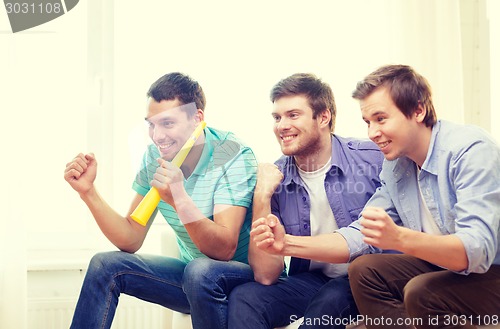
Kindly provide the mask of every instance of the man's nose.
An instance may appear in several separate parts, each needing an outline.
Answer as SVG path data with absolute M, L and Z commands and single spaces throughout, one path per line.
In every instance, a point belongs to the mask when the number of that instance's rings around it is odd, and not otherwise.
M 288 119 L 286 118 L 282 118 L 277 122 L 276 126 L 278 130 L 278 131 L 288 129 L 290 127 L 290 123 Z
M 381 134 L 380 133 L 379 127 L 376 125 L 370 125 L 368 128 L 368 137 L 373 141 L 379 138 Z

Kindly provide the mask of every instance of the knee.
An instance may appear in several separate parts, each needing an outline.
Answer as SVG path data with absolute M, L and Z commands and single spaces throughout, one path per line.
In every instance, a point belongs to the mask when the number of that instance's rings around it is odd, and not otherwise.
M 377 269 L 375 268 L 380 265 L 378 257 L 379 255 L 372 254 L 368 255 L 364 255 L 357 258 L 349 265 L 348 272 L 349 280 L 352 282 L 357 282 L 367 277 Z
M 265 303 L 261 300 L 262 295 L 259 291 L 259 288 L 264 287 L 259 283 L 254 282 L 250 282 L 245 284 L 235 287 L 231 293 L 229 298 L 230 310 L 238 310 L 256 308 L 261 305 L 263 308 Z
M 416 317 L 420 317 L 425 315 L 427 309 L 433 301 L 433 298 L 428 297 L 432 295 L 432 293 L 429 289 L 429 286 L 427 280 L 424 275 L 420 275 L 415 277 L 408 282 L 404 288 L 404 302 L 405 308 L 410 316 Z
M 95 254 L 91 259 L 87 270 L 87 273 L 97 273 L 102 274 L 103 272 L 107 272 L 112 266 L 114 264 L 117 257 L 117 252 L 103 252 Z
M 378 294 L 387 290 L 388 286 L 387 287 L 386 276 L 387 276 L 386 269 L 390 267 L 391 260 L 386 256 L 379 254 L 370 254 L 368 255 L 361 256 L 354 260 L 349 267 L 348 272 L 349 280 L 352 293 L 357 302 L 367 297 L 366 295 Z
M 122 254 L 130 255 L 129 254 L 117 251 L 111 252 L 103 252 L 95 254 L 91 259 L 88 266 L 85 277 L 85 281 L 90 282 L 107 282 L 116 278 L 116 273 L 122 270 L 124 262 L 123 259 Z
M 234 288 L 231 294 L 230 301 L 231 299 L 231 304 L 235 303 L 236 304 L 241 304 L 246 302 L 252 300 L 258 299 L 258 296 L 256 296 L 254 286 L 259 284 L 251 282 L 246 284 L 241 285 Z
M 213 277 L 213 273 L 216 272 L 216 261 L 208 258 L 196 258 L 188 263 L 184 269 L 183 280 L 186 285 L 197 284 L 201 281 L 205 281 L 208 277 Z
M 250 282 L 238 286 L 234 288 L 229 297 L 228 312 L 228 316 L 229 328 L 236 327 L 250 328 L 254 327 L 265 328 L 273 328 L 275 327 L 270 325 L 273 311 L 266 301 L 262 299 L 261 288 L 269 288 L 268 286 L 264 286 L 259 283 L 254 282 Z
M 343 278 L 336 278 L 338 279 L 333 279 L 326 283 L 312 299 L 309 304 L 309 308 L 310 312 L 314 307 L 318 314 L 329 314 L 335 316 L 340 316 L 357 312 L 357 308 L 354 302 L 348 280 Z
M 224 274 L 221 270 L 221 266 L 219 265 L 219 261 L 207 258 L 196 258 L 187 264 L 184 270 L 182 282 L 184 292 L 189 295 L 192 293 L 198 294 L 200 290 L 222 293 L 224 289 L 223 276 Z

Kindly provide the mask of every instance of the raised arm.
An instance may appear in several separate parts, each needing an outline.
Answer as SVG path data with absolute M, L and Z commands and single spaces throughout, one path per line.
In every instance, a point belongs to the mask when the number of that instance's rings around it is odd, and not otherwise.
M 101 230 L 111 243 L 121 250 L 132 253 L 137 251 L 141 247 L 151 223 L 144 227 L 138 224 L 129 217 L 131 213 L 143 198 L 138 193 L 131 203 L 130 209 L 126 216 L 119 215 L 104 199 L 98 192 L 94 184 L 97 172 L 97 161 L 92 153 L 84 155 L 80 153 L 71 161 L 66 166 L 64 173 L 64 178 L 70 185 L 77 192 L 88 207 Z M 156 216 L 153 213 L 152 217 Z
M 259 164 L 258 169 L 257 181 L 253 201 L 253 215 L 252 222 L 251 241 L 249 245 L 249 263 L 254 273 L 254 277 L 256 281 L 267 285 L 275 283 L 278 279 L 284 268 L 284 257 L 282 256 L 267 252 L 259 248 L 256 243 L 258 243 L 264 232 L 271 234 L 271 230 L 265 222 L 265 218 L 271 213 L 271 199 L 274 192 L 279 185 L 283 178 L 282 174 L 274 164 L 265 163 Z

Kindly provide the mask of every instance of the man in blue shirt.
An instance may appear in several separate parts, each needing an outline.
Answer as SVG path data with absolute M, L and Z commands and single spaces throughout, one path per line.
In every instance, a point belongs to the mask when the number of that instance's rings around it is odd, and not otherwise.
M 369 248 L 400 250 L 404 255 L 367 255 L 354 260 L 349 271 L 353 292 L 361 314 L 366 317 L 365 323 L 368 328 L 390 328 L 388 321 L 398 328 L 409 328 L 411 324 L 419 328 L 473 328 L 472 324 L 500 324 L 500 148 L 487 133 L 477 127 L 456 124 L 436 119 L 429 86 L 426 80 L 409 66 L 389 65 L 378 69 L 359 82 L 352 96 L 359 100 L 363 119 L 368 125 L 369 136 L 380 148 L 386 158 L 381 175 L 383 185 L 368 202 L 357 225 L 340 230 L 349 245 L 350 259 L 367 252 Z M 365 237 L 357 239 L 352 236 L 361 234 Z M 381 317 L 387 320 L 380 323 Z
M 152 143 L 147 149 L 143 158 L 143 165 L 133 184 L 136 194 L 126 215 L 122 216 L 113 210 L 98 193 L 94 183 L 97 170 L 97 163 L 94 154 L 80 154 L 67 164 L 64 176 L 73 189 L 77 191 L 90 210 L 103 233 L 120 251 L 100 253 L 92 258 L 86 274 L 71 326 L 76 329 L 110 328 L 121 292 L 184 313 L 190 313 L 194 329 L 227 329 L 227 297 L 234 286 L 253 280 L 253 274 L 247 263 L 252 197 L 255 184 L 257 166 L 255 157 L 251 149 L 243 144 L 231 133 L 206 127 L 179 168 L 170 162 L 204 119 L 205 95 L 200 85 L 188 76 L 174 72 L 165 75 L 152 84 L 147 94 L 148 102 L 146 118 Z M 173 228 L 180 251 L 180 259 L 161 256 L 136 254 L 143 242 L 158 210 Z M 153 185 L 158 191 L 162 200 L 145 227 L 131 219 L 131 214 Z
M 327 251 L 320 240 L 329 236 L 338 228 L 347 226 L 357 219 L 362 208 L 380 184 L 378 178 L 383 158 L 376 145 L 369 141 L 341 137 L 333 134 L 336 112 L 333 94 L 329 86 L 312 74 L 295 74 L 275 84 L 271 92 L 273 105 L 274 131 L 284 155 L 274 164 L 259 164 L 257 183 L 254 195 L 252 235 L 254 240 L 249 246 L 249 262 L 254 272 L 256 282 L 251 282 L 235 288 L 229 297 L 229 328 L 271 328 L 287 325 L 303 316 L 304 320 L 301 328 L 343 328 L 347 322 L 341 319 L 357 316 L 357 310 L 350 291 L 347 275 L 347 264 L 330 264 L 321 257 Z M 267 241 L 272 237 L 272 229 L 280 220 L 283 224 L 288 237 L 306 239 L 308 244 L 305 248 L 310 255 L 291 258 L 288 275 L 284 275 L 284 259 L 281 247 Z

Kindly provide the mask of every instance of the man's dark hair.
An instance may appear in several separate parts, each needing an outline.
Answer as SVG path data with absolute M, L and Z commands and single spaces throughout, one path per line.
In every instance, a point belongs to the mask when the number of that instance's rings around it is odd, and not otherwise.
M 408 118 L 416 111 L 420 104 L 426 111 L 426 115 L 423 121 L 427 127 L 433 126 L 436 122 L 437 118 L 433 104 L 431 88 L 427 80 L 408 65 L 387 65 L 379 68 L 367 76 L 361 81 L 357 83 L 356 89 L 352 92 L 352 97 L 358 100 L 362 100 L 366 98 L 379 88 L 386 87 L 394 103 L 403 114 Z
M 329 124 L 330 129 L 333 133 L 335 123 L 336 113 L 336 107 L 333 93 L 329 85 L 318 78 L 313 74 L 307 73 L 296 73 L 278 82 L 272 89 L 270 95 L 271 102 L 274 102 L 283 97 L 301 95 L 306 97 L 313 111 L 313 118 L 315 118 L 325 110 L 329 110 L 331 114 L 331 120 Z
M 153 83 L 147 92 L 147 96 L 153 98 L 156 102 L 160 102 L 163 100 L 172 100 L 176 99 L 184 105 L 191 103 L 195 103 L 197 109 L 204 111 L 206 103 L 205 95 L 199 83 L 187 75 L 177 72 L 175 72 L 166 74 Z M 190 113 L 191 115 L 195 113 Z

